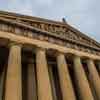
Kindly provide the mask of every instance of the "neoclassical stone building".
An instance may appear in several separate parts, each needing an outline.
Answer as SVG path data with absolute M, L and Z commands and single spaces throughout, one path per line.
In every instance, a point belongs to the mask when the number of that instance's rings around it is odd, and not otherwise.
M 58 22 L 40 18 L 22 15 L 0 11 L 0 100 L 100 100 L 100 43 L 97 42 L 64 22 Z

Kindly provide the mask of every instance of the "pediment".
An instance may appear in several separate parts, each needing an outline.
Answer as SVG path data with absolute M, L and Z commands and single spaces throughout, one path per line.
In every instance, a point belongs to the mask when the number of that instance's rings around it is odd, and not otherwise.
M 100 44 L 94 40 L 87 36 L 82 33 L 76 29 L 72 27 L 66 23 L 62 22 L 58 22 L 44 19 L 35 17 L 28 16 L 22 15 L 17 14 L 13 13 L 4 12 L 0 11 L 0 20 L 4 20 L 12 23 L 16 23 L 16 24 L 25 26 L 26 28 L 29 27 L 27 28 L 32 28 L 36 30 L 41 31 L 42 34 L 42 32 L 46 32 L 46 33 L 56 37 L 59 38 L 73 42 L 77 44 L 80 44 L 95 48 L 100 50 Z

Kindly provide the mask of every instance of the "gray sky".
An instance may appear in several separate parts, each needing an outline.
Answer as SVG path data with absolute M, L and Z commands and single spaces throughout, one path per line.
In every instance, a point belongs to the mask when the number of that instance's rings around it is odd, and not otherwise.
M 84 33 L 90 36 L 100 42 L 100 0 L 0 0 L 0 10 L 3 10 L 15 12 L 19 13 L 24 14 L 35 16 L 44 17 L 42 18 L 47 18 L 55 20 L 59 20 L 61 21 L 63 17 L 65 17 L 67 21 L 70 25 L 72 25 Z

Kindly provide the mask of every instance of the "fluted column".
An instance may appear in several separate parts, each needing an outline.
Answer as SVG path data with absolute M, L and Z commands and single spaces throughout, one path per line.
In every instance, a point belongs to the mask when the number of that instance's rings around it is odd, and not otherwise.
M 76 100 L 75 97 L 75 96 L 72 84 L 69 73 L 67 64 L 65 58 L 64 54 L 60 53 L 57 55 L 57 64 L 60 81 L 60 84 L 63 98 L 63 100 Z
M 54 100 L 57 100 L 56 92 L 54 80 L 53 76 L 52 67 L 54 66 L 49 65 L 49 71 L 51 83 L 52 87 L 52 90 L 53 94 L 52 92 Z
M 18 44 L 15 44 L 11 45 L 9 52 L 8 64 L 7 73 L 6 79 L 5 90 L 6 88 L 5 93 L 5 100 L 22 100 L 22 94 L 21 79 L 21 46 L 17 45 Z
M 35 70 L 34 66 L 35 67 L 33 62 L 31 61 L 29 61 L 28 68 L 28 77 L 27 84 L 28 90 L 27 88 L 28 92 L 27 91 L 28 95 L 27 98 L 28 96 L 27 100 L 37 100 L 37 96 L 36 85 L 36 81 Z
M 91 79 L 92 83 L 97 95 L 99 100 L 100 100 L 100 78 L 98 73 L 96 69 L 96 67 L 93 61 L 94 60 L 88 59 L 87 62 L 89 73 L 89 75 Z
M 74 59 L 73 63 L 74 61 L 74 66 L 73 66 L 75 74 L 75 75 L 77 82 L 78 89 L 81 99 L 82 100 L 94 100 L 91 92 L 89 84 L 84 71 L 83 67 L 81 63 L 80 57 L 78 56 L 74 56 L 73 59 Z
M 37 77 L 38 92 L 38 100 L 53 100 L 52 97 L 52 93 L 50 81 L 49 77 L 48 68 L 47 61 L 46 57 L 45 50 L 44 50 L 40 48 L 38 48 L 36 52 L 36 63 Z

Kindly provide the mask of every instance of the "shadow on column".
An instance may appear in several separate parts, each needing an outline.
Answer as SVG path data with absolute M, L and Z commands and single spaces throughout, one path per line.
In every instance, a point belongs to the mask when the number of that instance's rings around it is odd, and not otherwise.
M 96 94 L 95 90 L 91 81 L 91 78 L 89 76 L 89 72 L 88 67 L 84 59 L 82 62 L 82 63 L 85 73 L 87 77 L 90 88 L 92 92 L 92 94 L 95 100 L 98 100 Z
M 95 64 L 97 71 L 100 77 L 100 67 L 98 63 L 99 62 L 95 62 Z
M 77 87 L 77 81 L 75 77 L 75 73 L 74 73 L 74 70 L 73 67 L 75 66 L 73 65 L 73 61 L 72 61 L 70 56 L 66 58 L 66 61 L 68 65 L 69 73 L 70 74 L 70 78 L 71 78 L 72 84 L 73 85 L 73 89 L 74 89 L 75 95 L 76 96 L 76 100 L 80 100 L 80 95 L 78 91 L 78 87 Z M 70 57 L 70 58 L 69 57 Z
M 57 69 L 56 58 L 52 57 L 47 57 L 48 61 L 49 69 L 48 67 L 49 73 L 50 76 L 50 73 L 52 73 L 52 78 L 50 79 L 51 83 L 53 96 L 53 100 L 63 100 L 62 97 L 62 95 L 60 85 L 58 71 Z M 53 80 L 54 84 L 52 82 Z M 51 70 L 52 72 L 50 72 Z M 51 68 L 50 69 L 50 67 L 51 67 Z M 55 93 L 54 94 L 54 92 L 55 92 Z
M 5 95 L 5 89 L 6 75 L 7 65 L 8 61 L 9 49 L 5 47 L 1 46 L 3 47 L 0 47 L 0 100 L 4 100 L 5 98 L 4 99 Z
M 26 51 L 22 51 L 22 100 L 37 100 L 37 96 L 35 99 L 32 95 L 33 93 L 33 95 L 37 94 L 37 90 L 35 89 L 32 90 L 31 88 L 33 84 L 34 85 L 35 84 L 36 86 L 36 80 L 35 81 L 34 83 L 33 80 L 33 79 L 32 80 L 29 78 L 33 78 L 34 78 L 35 76 L 35 80 L 36 78 L 36 73 L 35 62 L 35 58 L 34 54 L 31 53 L 33 52 Z M 31 74 L 32 70 L 30 73 L 29 68 L 30 61 L 28 60 L 32 59 L 33 61 L 33 65 L 35 66 L 31 66 L 35 68 L 35 69 L 32 75 Z M 34 73 L 34 76 L 33 75 Z

